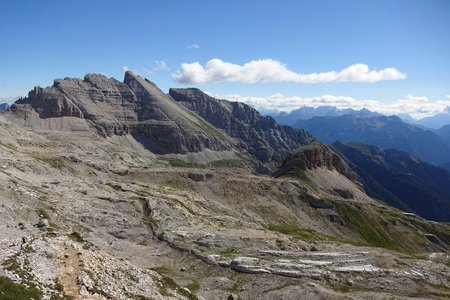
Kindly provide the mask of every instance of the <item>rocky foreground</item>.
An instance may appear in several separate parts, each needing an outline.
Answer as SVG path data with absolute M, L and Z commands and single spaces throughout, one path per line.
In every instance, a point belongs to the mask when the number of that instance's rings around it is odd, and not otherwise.
M 255 126 L 236 112 L 224 115 L 230 124 L 247 124 L 251 136 L 240 130 L 214 129 L 209 136 L 212 142 L 217 133 L 224 135 L 214 146 L 199 143 L 200 152 L 154 153 L 148 145 L 153 137 L 136 135 L 136 131 L 105 133 L 101 124 L 131 124 L 125 128 L 137 128 L 141 120 L 132 120 L 104 110 L 102 116 L 88 118 L 81 107 L 95 106 L 94 111 L 112 101 L 108 95 L 102 102 L 98 95 L 95 102 L 90 98 L 76 105 L 84 115 L 47 115 L 40 104 L 26 98 L 9 112 L 0 115 L 0 259 L 0 299 L 343 299 L 431 299 L 446 299 L 450 297 L 450 262 L 449 258 L 450 228 L 448 224 L 427 221 L 413 214 L 400 211 L 367 196 L 351 168 L 328 147 L 316 142 L 303 146 L 305 139 L 297 139 L 298 147 L 277 167 L 276 176 L 256 174 L 258 170 L 266 172 L 276 164 L 259 159 L 255 146 L 258 139 L 266 139 L 265 132 L 282 139 L 281 132 L 290 132 L 280 127 Z M 212 128 L 216 128 L 203 118 L 168 96 L 157 95 L 172 111 L 187 111 L 193 115 L 189 120 L 200 120 Z M 47 112 L 58 112 L 50 103 L 74 102 L 68 91 L 52 99 L 53 90 L 44 89 L 40 95 L 46 95 Z M 269 154 L 279 140 L 270 139 L 263 145 Z M 194 135 L 208 129 L 194 127 Z M 140 97 L 136 97 L 134 106 L 141 106 Z M 286 142 L 286 149 L 295 147 Z M 125 100 L 114 98 L 117 104 Z

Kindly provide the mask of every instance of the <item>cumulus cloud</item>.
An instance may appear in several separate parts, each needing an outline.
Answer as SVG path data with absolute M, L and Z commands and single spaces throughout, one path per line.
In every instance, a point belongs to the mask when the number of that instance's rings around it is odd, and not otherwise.
M 191 44 L 187 46 L 186 49 L 190 50 L 191 49 L 200 49 L 200 46 L 197 44 Z
M 354 64 L 340 71 L 332 71 L 320 73 L 301 74 L 288 69 L 286 65 L 276 60 L 268 59 L 253 60 L 242 65 L 235 64 L 215 58 L 210 60 L 203 67 L 199 62 L 189 63 L 183 63 L 178 71 L 175 72 L 172 76 L 175 81 L 180 83 L 199 84 L 225 82 L 260 83 L 283 82 L 310 83 L 351 82 L 375 82 L 385 80 L 397 80 L 406 78 L 406 74 L 401 72 L 394 68 L 390 67 L 379 70 L 370 70 L 367 64 Z
M 401 99 L 388 102 L 384 102 L 377 100 L 369 100 L 371 99 L 361 100 L 346 96 L 325 95 L 314 97 L 286 96 L 282 94 L 275 94 L 268 97 L 258 97 L 244 96 L 236 95 L 215 96 L 216 97 L 233 101 L 238 101 L 246 103 L 258 109 L 284 111 L 288 112 L 301 107 L 305 107 L 334 106 L 340 109 L 352 108 L 358 110 L 365 108 L 377 112 L 388 115 L 397 114 L 409 114 L 415 119 L 420 119 L 426 117 L 432 116 L 439 113 L 450 112 L 450 99 L 434 101 L 430 101 L 428 97 L 420 96 L 407 95 Z

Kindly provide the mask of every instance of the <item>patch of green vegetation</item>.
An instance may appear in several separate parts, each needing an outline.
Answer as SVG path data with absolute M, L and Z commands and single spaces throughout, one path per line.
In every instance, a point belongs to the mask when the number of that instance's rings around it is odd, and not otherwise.
M 439 239 L 448 244 L 450 244 L 450 224 L 448 223 L 443 222 L 437 223 L 431 223 L 427 222 L 417 221 L 416 226 L 424 230 L 425 232 L 436 235 Z
M 132 293 L 126 293 L 126 296 L 131 299 L 136 300 L 154 300 L 154 298 L 144 296 L 140 295 L 130 294 Z
M 4 276 L 0 276 L 0 299 L 5 300 L 25 300 L 36 299 L 34 300 L 42 299 L 43 295 L 42 291 L 39 290 L 36 286 L 32 285 L 27 286 L 23 284 L 15 283 L 10 279 Z
M 294 167 L 290 172 L 289 170 L 288 174 L 293 176 L 301 180 L 306 182 L 310 182 L 310 180 L 305 173 L 304 170 L 301 169 L 297 167 Z
M 332 238 L 321 234 L 313 230 L 306 228 L 299 227 L 298 225 L 294 224 L 290 223 L 292 224 L 267 224 L 265 227 L 269 230 L 292 236 L 303 240 L 331 240 Z
M 50 298 L 50 300 L 73 300 L 76 299 L 72 296 L 70 296 L 65 294 L 64 294 L 62 295 L 52 295 Z
M 298 167 L 294 167 L 293 169 L 286 173 L 287 175 L 297 179 L 301 181 L 309 187 L 315 191 L 318 191 L 316 187 L 309 178 L 306 174 L 304 170 L 303 170 Z
M 245 166 L 245 164 L 242 160 L 238 159 L 222 159 L 224 160 L 219 160 L 213 161 L 209 163 L 208 164 L 209 167 L 221 168 L 222 167 L 241 167 Z
M 278 291 L 286 287 L 291 286 L 291 284 L 287 283 L 283 283 L 285 284 L 282 284 L 278 286 L 268 289 L 263 291 L 263 294 L 275 291 Z
M 190 163 L 180 159 L 168 158 L 163 159 L 166 160 L 172 167 L 189 168 L 200 168 L 205 167 L 205 165 L 194 163 Z
M 299 196 L 299 199 L 303 201 L 307 201 L 307 192 L 306 192 L 302 190 L 300 190 L 299 193 L 298 198 Z
M 33 275 L 31 274 L 28 265 L 29 263 L 26 259 L 23 263 L 23 264 L 19 261 L 17 256 L 12 256 L 3 263 L 5 267 L 5 269 L 19 276 L 23 282 L 28 283 L 33 280 Z
M 232 248 L 228 248 L 221 251 L 220 250 L 220 255 L 227 257 L 233 255 L 233 254 L 237 254 L 239 252 L 237 248 L 233 248 L 232 246 Z
M 59 294 L 57 295 L 52 295 L 50 299 L 51 300 L 73 300 L 74 298 L 75 297 L 64 294 Z M 56 283 L 55 284 L 52 288 L 54 290 L 58 291 L 59 293 L 63 293 L 64 291 L 64 287 L 62 283 L 57 279 Z
M 82 237 L 80 233 L 76 232 L 71 232 L 73 233 L 68 234 L 68 237 L 74 241 L 78 242 L 79 243 L 86 243 L 87 241 Z
M 84 249 L 88 249 L 94 247 L 95 249 L 95 246 L 90 242 L 86 240 L 82 237 L 80 233 L 76 232 L 73 232 L 67 235 L 67 236 L 74 241 L 80 243 L 84 244 L 83 247 Z
M 184 180 L 181 178 L 172 178 L 167 180 L 163 183 L 164 188 L 165 187 L 169 187 L 172 188 L 176 190 L 185 190 L 194 191 L 197 189 L 196 188 L 195 184 L 188 180 Z
M 176 293 L 185 297 L 189 299 L 190 300 L 198 300 L 198 298 L 192 293 L 178 285 L 174 280 L 166 276 L 160 274 L 161 276 L 161 280 L 160 293 L 164 296 L 170 296 L 170 295 L 167 290 L 168 289 L 175 291 Z
M 345 285 L 340 285 L 342 286 L 339 286 L 335 289 L 338 291 L 342 293 L 347 293 L 351 291 L 351 288 L 349 286 Z
M 9 271 L 15 274 L 19 277 L 21 282 L 17 283 L 12 282 L 13 286 L 7 277 L 1 277 L 0 288 L 0 299 L 42 299 L 42 293 L 38 287 L 37 287 L 35 278 L 31 271 L 29 264 L 29 262 L 26 258 L 20 261 L 19 257 L 20 253 L 17 253 L 6 260 L 3 264 L 5 270 Z M 27 246 L 21 251 L 24 253 L 30 253 L 34 251 L 31 246 Z
M 35 154 L 34 153 L 33 158 L 47 164 L 48 165 L 53 168 L 60 169 L 66 167 L 66 164 L 64 159 L 60 157 L 52 157 L 46 156 L 42 154 Z
M 37 211 L 36 212 L 38 216 L 45 219 L 50 220 L 50 217 L 47 211 L 43 208 L 39 208 L 35 210 Z
M 63 284 L 58 281 L 58 283 L 57 281 L 54 287 L 54 289 L 60 292 L 63 292 L 64 291 L 64 287 Z
M 151 269 L 152 270 L 160 274 L 171 274 L 172 272 L 172 270 L 166 267 L 162 266 L 158 266 Z
M 416 278 L 412 278 L 412 280 L 416 283 L 419 288 L 414 292 L 413 292 L 407 295 L 410 297 L 414 297 L 423 298 L 423 297 L 430 298 L 434 298 L 430 296 L 434 296 L 440 299 L 449 299 L 450 295 L 450 289 L 448 286 L 441 284 L 433 284 Z
M 226 291 L 231 292 L 229 293 L 237 294 L 241 289 L 244 283 L 243 279 L 240 274 L 236 273 L 232 274 L 227 277 L 234 282 L 233 286 L 229 287 L 231 288 L 226 288 Z
M 187 288 L 192 292 L 195 292 L 199 290 L 200 288 L 200 283 L 196 280 L 194 279 L 192 282 L 185 286 Z
M 221 140 L 226 140 L 226 137 L 219 131 L 215 128 L 210 125 L 201 119 L 198 119 L 198 122 L 196 123 L 204 132 L 213 136 Z
M 381 224 L 379 218 L 376 219 L 372 218 L 362 210 L 356 208 L 349 203 L 347 203 L 340 201 L 334 201 L 335 207 L 339 216 L 343 221 L 346 226 L 357 232 L 364 241 L 369 245 L 393 250 L 410 252 L 409 247 L 401 242 L 402 238 L 396 234 L 390 231 Z
M 245 162 L 243 160 L 239 159 L 225 159 L 212 161 L 205 164 L 188 162 L 185 161 L 180 159 L 170 158 L 164 158 L 164 160 L 168 162 L 172 167 L 187 168 L 203 168 L 201 169 L 210 168 L 222 168 L 239 167 L 243 167 L 245 166 Z

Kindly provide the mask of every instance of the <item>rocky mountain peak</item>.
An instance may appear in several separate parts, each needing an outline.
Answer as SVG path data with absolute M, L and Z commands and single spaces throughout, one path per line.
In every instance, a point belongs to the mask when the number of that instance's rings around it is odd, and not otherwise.
M 179 103 L 195 112 L 213 125 L 225 131 L 228 135 L 232 137 L 238 147 L 245 150 L 263 162 L 273 162 L 278 163 L 282 161 L 288 152 L 313 140 L 313 138 L 305 131 L 301 129 L 296 129 L 278 124 L 272 117 L 263 116 L 255 109 L 244 103 L 228 101 L 214 98 L 197 89 L 191 88 L 185 89 L 169 89 L 170 96 Z
M 282 176 L 295 168 L 298 168 L 302 170 L 310 170 L 318 168 L 324 168 L 337 171 L 352 181 L 356 181 L 357 177 L 356 175 L 346 162 L 329 147 L 317 141 L 313 142 L 298 148 L 288 154 L 286 159 L 282 164 L 279 170 L 275 174 L 276 177 Z
M 231 146 L 215 128 L 211 126 L 204 120 L 177 103 L 172 98 L 161 91 L 155 84 L 132 73 L 127 71 L 123 82 L 98 74 L 87 74 L 84 79 L 72 78 L 56 79 L 51 87 L 36 87 L 30 92 L 27 97 L 18 101 L 14 104 L 13 110 L 28 113 L 36 112 L 42 120 L 48 118 L 71 117 L 85 119 L 94 124 L 97 130 L 102 136 L 119 135 L 132 135 L 147 148 L 155 153 L 179 153 L 198 152 L 208 149 L 215 151 L 230 150 Z

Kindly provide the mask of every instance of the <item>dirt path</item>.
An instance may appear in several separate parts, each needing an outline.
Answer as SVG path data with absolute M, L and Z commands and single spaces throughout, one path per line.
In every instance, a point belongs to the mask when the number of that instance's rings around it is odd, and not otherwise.
M 58 268 L 60 272 L 59 282 L 63 285 L 64 289 L 64 293 L 68 296 L 74 297 L 76 299 L 84 299 L 80 293 L 80 287 L 78 283 L 78 275 L 80 271 L 80 260 L 75 249 L 72 246 L 68 245 L 64 247 L 64 254 L 58 261 Z

